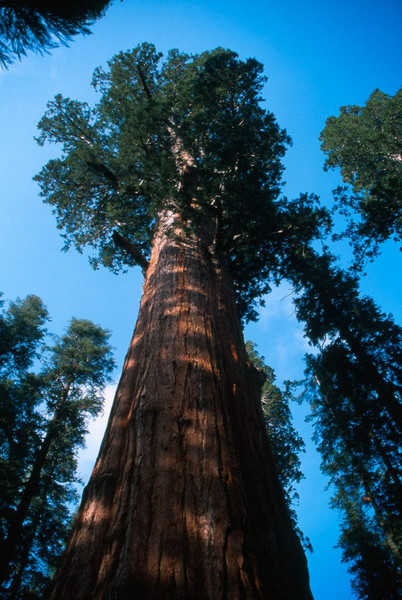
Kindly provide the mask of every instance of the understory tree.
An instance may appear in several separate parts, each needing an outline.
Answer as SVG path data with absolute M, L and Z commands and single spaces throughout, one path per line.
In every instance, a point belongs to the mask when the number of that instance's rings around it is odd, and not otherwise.
M 71 506 L 77 499 L 76 484 L 78 480 L 76 451 L 83 446 L 88 419 L 100 413 L 103 401 L 102 392 L 114 366 L 108 341 L 109 333 L 89 321 L 73 319 L 64 335 L 50 347 L 43 347 L 46 330 L 47 311 L 38 297 L 29 296 L 23 300 L 12 303 L 0 318 L 0 424 L 0 478 L 2 493 L 0 508 L 1 545 L 0 580 L 0 595 L 8 600 L 41 597 L 65 542 L 71 522 Z
M 339 116 L 329 117 L 321 135 L 322 149 L 327 156 L 324 169 L 340 169 L 343 180 L 347 186 L 337 188 L 334 193 L 335 207 L 346 217 L 348 225 L 345 233 L 352 243 L 356 257 L 355 267 L 362 268 L 365 258 L 377 255 L 381 243 L 390 238 L 401 242 L 402 235 L 402 88 L 392 96 L 384 93 L 377 89 L 372 93 L 364 106 L 351 105 L 341 107 Z
M 273 369 L 266 364 L 265 358 L 258 353 L 256 345 L 250 341 L 246 341 L 247 354 L 251 363 L 259 372 L 264 380 L 261 390 L 261 398 L 263 415 L 267 433 L 274 456 L 279 479 L 284 492 L 287 503 L 290 508 L 294 525 L 304 547 L 310 551 L 314 550 L 310 541 L 297 526 L 297 516 L 294 506 L 299 498 L 296 486 L 304 476 L 301 470 L 301 461 L 299 457 L 300 453 L 305 452 L 305 445 L 302 439 L 293 426 L 293 420 L 290 406 L 291 402 L 299 402 L 293 391 L 298 388 L 298 382 L 284 381 L 285 388 L 281 389 L 275 382 L 276 377 Z
M 111 0 L 72 0 L 65 2 L 50 0 L 0 0 L 0 63 L 4 67 L 25 55 L 28 50 L 40 53 L 47 52 L 61 44 L 67 44 L 76 34 L 90 34 L 90 26 L 103 15 Z

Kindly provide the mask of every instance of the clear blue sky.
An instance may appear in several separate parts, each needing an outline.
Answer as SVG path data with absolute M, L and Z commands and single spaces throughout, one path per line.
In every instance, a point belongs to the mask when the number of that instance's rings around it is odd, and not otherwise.
M 115 276 L 103 270 L 92 272 L 84 255 L 60 252 L 62 242 L 49 209 L 41 203 L 33 176 L 57 151 L 55 147 L 40 148 L 35 144 L 36 124 L 45 110 L 46 102 L 59 92 L 72 98 L 93 101 L 95 95 L 89 85 L 93 68 L 102 65 L 118 51 L 128 49 L 143 41 L 154 42 L 161 52 L 176 47 L 190 53 L 221 46 L 236 50 L 242 58 L 255 57 L 264 64 L 269 80 L 264 93 L 268 107 L 294 140 L 286 160 L 286 193 L 290 198 L 304 191 L 315 192 L 325 201 L 330 201 L 331 190 L 341 182 L 336 174 L 325 174 L 318 138 L 328 116 L 336 114 L 343 104 L 363 104 L 375 87 L 393 95 L 401 85 L 401 43 L 402 6 L 398 0 L 341 0 L 335 2 L 283 0 L 189 1 L 124 0 L 116 2 L 93 28 L 93 36 L 75 38 L 69 48 L 60 48 L 43 57 L 30 54 L 0 74 L 1 161 L 0 206 L 0 288 L 10 300 L 33 292 L 43 299 L 53 318 L 53 330 L 59 334 L 72 316 L 89 318 L 113 331 L 113 341 L 120 370 L 136 319 L 142 284 L 140 272 L 136 269 L 125 275 Z M 348 600 L 353 597 L 346 568 L 340 561 L 340 552 L 334 548 L 338 534 L 338 516 L 328 508 L 329 493 L 323 491 L 327 481 L 319 474 L 319 459 L 310 440 L 312 431 L 304 422 L 305 408 L 295 407 L 295 420 L 309 448 L 302 461 L 306 477 L 300 487 L 299 525 L 312 541 L 315 551 L 309 558 L 312 589 L 316 600 Z M 285 286 L 271 295 L 258 323 L 246 328 L 246 337 L 257 342 L 259 350 L 276 370 L 279 382 L 286 378 L 302 378 L 303 356 L 309 349 L 294 318 L 289 290 Z M 395 248 L 390 243 L 374 265 L 370 265 L 362 287 L 401 323 L 401 259 Z M 87 476 L 96 454 L 100 434 L 98 425 L 82 462 L 83 473 Z

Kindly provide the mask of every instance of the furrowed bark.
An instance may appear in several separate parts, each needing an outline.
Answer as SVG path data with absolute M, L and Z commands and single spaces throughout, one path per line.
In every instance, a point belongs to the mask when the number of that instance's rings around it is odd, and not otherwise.
M 214 232 L 200 224 L 197 230 L 185 231 L 170 214 L 162 220 L 147 271 L 139 315 L 101 449 L 90 481 L 84 492 L 82 503 L 73 531 L 48 597 L 54 600 L 311 600 L 304 554 L 293 530 L 277 477 L 264 426 L 256 378 L 248 363 L 228 269 L 211 250 Z

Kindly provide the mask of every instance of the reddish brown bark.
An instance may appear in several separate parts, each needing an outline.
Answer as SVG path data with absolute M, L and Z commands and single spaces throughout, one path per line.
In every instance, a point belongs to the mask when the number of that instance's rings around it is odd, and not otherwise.
M 172 233 L 165 225 L 156 238 L 146 277 L 138 321 L 126 360 L 106 433 L 69 542 L 54 581 L 50 599 L 55 600 L 279 600 L 311 600 L 305 557 L 293 530 L 277 479 L 264 428 L 255 375 L 248 364 L 239 320 L 236 313 L 232 284 L 224 262 L 219 262 L 205 232 Z

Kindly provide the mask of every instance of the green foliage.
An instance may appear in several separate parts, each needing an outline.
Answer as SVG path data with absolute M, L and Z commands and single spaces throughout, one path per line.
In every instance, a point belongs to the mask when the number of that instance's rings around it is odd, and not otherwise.
M 300 294 L 295 302 L 298 318 L 305 321 L 306 331 L 310 339 L 319 349 L 319 354 L 308 357 L 309 394 L 312 410 L 311 417 L 315 424 L 315 439 L 322 457 L 322 469 L 329 477 L 336 491 L 332 502 L 343 514 L 342 534 L 339 543 L 343 551 L 344 560 L 351 562 L 350 570 L 354 577 L 354 585 L 361 598 L 380 600 L 399 597 L 396 583 L 401 575 L 402 522 L 400 512 L 400 500 L 402 493 L 402 467 L 400 457 L 400 443 L 402 416 L 402 330 L 393 322 L 392 317 L 382 314 L 371 299 L 360 295 L 356 279 L 336 267 L 334 258 L 327 252 L 320 256 L 306 248 L 303 255 L 296 252 L 289 264 L 288 274 L 294 269 L 292 280 Z
M 292 507 L 297 501 L 299 497 L 295 487 L 303 477 L 299 454 L 305 451 L 305 444 L 294 428 L 292 422 L 292 416 L 290 408 L 290 403 L 295 400 L 293 393 L 294 384 L 289 381 L 285 382 L 285 388 L 283 392 L 275 383 L 275 371 L 265 363 L 265 358 L 258 353 L 255 344 L 249 341 L 245 344 L 250 363 L 266 378 L 261 389 L 261 400 L 265 424 L 267 433 L 275 459 L 278 474 L 295 527 L 302 542 L 306 548 L 312 551 L 311 542 L 303 534 L 297 526 L 297 515 Z
M 80 252 L 86 245 L 94 248 L 93 265 L 101 263 L 115 271 L 135 263 L 137 259 L 115 244 L 114 233 L 118 233 L 147 257 L 150 251 L 155 224 L 161 211 L 170 208 L 180 212 L 189 225 L 199 220 L 200 211 L 215 225 L 215 249 L 225 255 L 231 263 L 239 308 L 244 318 L 255 318 L 254 301 L 270 289 L 267 278 L 273 272 L 283 245 L 282 228 L 298 228 L 309 239 L 316 237 L 329 220 L 326 212 L 305 196 L 293 202 L 279 201 L 282 169 L 281 160 L 290 138 L 279 128 L 272 114 L 261 106 L 261 89 L 266 80 L 262 73 L 262 65 L 252 58 L 242 62 L 233 51 L 219 49 L 192 56 L 172 50 L 162 63 L 162 55 L 150 44 L 143 44 L 131 51 L 118 54 L 108 62 L 108 70 L 96 69 L 91 83 L 102 96 L 94 108 L 58 95 L 48 105 L 48 110 L 40 122 L 39 144 L 51 141 L 62 145 L 62 157 L 50 161 L 36 178 L 40 183 L 45 201 L 53 207 L 59 228 L 63 230 L 67 249 L 72 245 Z
M 13 303 L 0 316 L 0 346 L 2 350 L 0 376 L 0 479 L 2 491 L 0 507 L 0 532 L 2 549 L 1 578 L 2 589 L 7 598 L 21 598 L 27 593 L 39 598 L 61 552 L 68 533 L 71 517 L 71 506 L 77 499 L 75 485 L 78 481 L 76 455 L 78 448 L 83 447 L 88 419 L 97 416 L 102 409 L 104 385 L 109 381 L 114 364 L 108 342 L 109 333 L 89 321 L 73 319 L 64 335 L 50 347 L 44 346 L 43 341 L 48 332 L 43 325 L 48 318 L 46 309 L 38 297 L 29 296 L 24 300 Z M 41 371 L 36 370 L 36 359 L 40 359 Z
M 401 573 L 397 561 L 390 551 L 389 541 L 384 540 L 384 532 L 379 525 L 371 507 L 372 499 L 366 495 L 359 485 L 341 489 L 339 485 L 335 506 L 344 511 L 345 515 L 342 526 L 342 533 L 339 544 L 342 548 L 344 560 L 351 564 L 349 570 L 353 576 L 352 585 L 358 597 L 364 600 L 398 600 L 402 593 Z
M 0 62 L 2 66 L 6 66 L 30 51 L 42 53 L 57 47 L 60 43 L 66 45 L 76 34 L 90 34 L 89 26 L 104 14 L 106 7 L 110 4 L 110 0 L 75 0 L 67 2 L 55 2 L 51 0 L 0 0 Z
M 10 304 L 8 310 L 0 317 L 0 334 L 2 342 L 0 349 L 0 374 L 4 371 L 15 372 L 26 369 L 32 364 L 40 342 L 43 338 L 45 334 L 44 324 L 48 319 L 48 313 L 41 300 L 36 296 L 32 295 L 27 297 L 24 301 L 18 300 Z M 3 302 L 0 305 L 2 308 Z
M 1 537 L 5 536 L 15 497 L 17 481 L 22 481 L 39 439 L 37 432 L 40 420 L 36 412 L 37 392 L 39 385 L 37 378 L 29 373 L 35 358 L 39 355 L 46 332 L 45 324 L 48 319 L 48 313 L 41 300 L 36 296 L 32 295 L 12 303 L 0 314 L 0 401 L 0 476 L 2 493 L 0 497 L 0 527 Z
M 159 215 L 170 209 L 180 214 L 184 226 L 196 228 L 201 219 L 208 220 L 214 233 L 208 247 L 216 259 L 230 263 L 239 312 L 245 320 L 256 318 L 255 303 L 283 278 L 292 282 L 297 294 L 295 302 L 297 317 L 305 323 L 306 334 L 321 353 L 309 359 L 313 411 L 324 467 L 334 482 L 349 479 L 356 472 L 362 485 L 374 490 L 369 515 L 353 510 L 364 522 L 360 530 L 387 541 L 381 548 L 388 553 L 398 542 L 395 498 L 402 478 L 395 448 L 401 420 L 401 331 L 390 318 L 382 314 L 371 300 L 360 296 L 357 279 L 339 269 L 326 247 L 318 255 L 314 242 L 330 232 L 332 219 L 314 195 L 303 194 L 293 201 L 280 196 L 283 157 L 289 138 L 262 104 L 261 91 L 265 81 L 260 64 L 254 58 L 242 62 L 234 52 L 222 49 L 191 56 L 172 49 L 164 60 L 150 43 L 111 58 L 106 69 L 96 69 L 91 83 L 101 96 L 95 107 L 57 95 L 39 123 L 38 143 L 52 142 L 62 145 L 61 157 L 50 161 L 37 176 L 45 202 L 52 206 L 67 247 L 73 246 L 79 251 L 91 246 L 93 267 L 101 264 L 116 271 L 147 260 Z M 364 109 L 345 109 L 339 120 L 330 119 L 323 136 L 328 168 L 341 166 L 363 219 L 352 224 L 351 234 L 378 241 L 399 233 L 400 198 L 397 186 L 400 175 L 400 152 L 389 140 L 400 126 L 395 110 L 400 94 L 391 99 L 377 92 Z M 267 366 L 266 416 L 285 488 L 300 475 L 297 458 L 299 440 L 290 425 L 287 402 L 290 388 L 283 395 L 273 383 L 273 374 Z M 363 565 L 370 565 L 369 544 L 359 546 L 349 507 L 338 501 L 350 526 L 350 547 L 342 546 L 356 573 L 356 586 L 363 585 Z M 380 565 L 395 565 L 390 556 Z M 292 460 L 285 464 L 283 447 Z M 342 539 L 346 539 L 349 526 L 345 525 Z
M 377 89 L 372 93 L 365 106 L 341 106 L 339 117 L 329 117 L 321 135 L 322 149 L 327 156 L 325 164 L 326 169 L 340 168 L 343 180 L 349 187 L 338 188 L 335 192 L 336 205 L 349 220 L 349 226 L 346 234 L 351 237 L 357 257 L 357 265 L 360 266 L 365 255 L 375 255 L 378 250 L 378 244 L 391 237 L 400 240 L 402 236 L 402 116 L 402 89 L 392 96 L 383 93 Z M 367 240 L 363 245 L 362 239 Z

